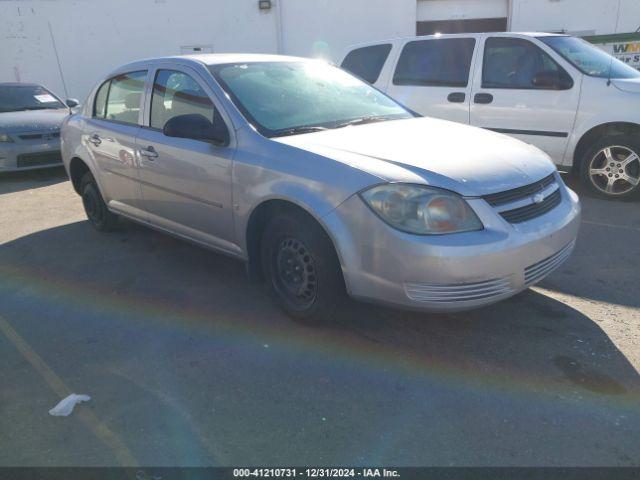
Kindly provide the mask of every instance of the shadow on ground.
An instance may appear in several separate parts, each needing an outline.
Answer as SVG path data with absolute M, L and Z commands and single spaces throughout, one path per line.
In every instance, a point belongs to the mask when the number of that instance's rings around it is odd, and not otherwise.
M 639 374 L 596 321 L 564 303 L 532 290 L 485 309 L 451 315 L 427 315 L 350 302 L 335 321 L 321 329 L 296 325 L 277 310 L 259 286 L 248 284 L 242 263 L 128 222 L 113 234 L 100 234 L 83 221 L 45 230 L 0 245 L 0 312 L 51 368 L 72 385 L 95 396 L 89 405 L 120 437 L 142 465 L 318 464 L 473 465 L 634 465 L 637 461 Z M 0 464 L 102 465 L 114 463 L 110 453 L 71 420 L 55 421 L 42 415 L 51 404 L 47 391 L 28 364 L 19 357 L 9 359 L 1 380 L 7 387 L 7 426 L 0 434 L 0 443 L 11 446 L 0 453 Z M 556 272 L 547 282 L 561 291 L 584 292 L 586 279 L 599 276 L 601 266 L 584 258 L 586 251 L 573 259 L 579 275 Z M 606 283 L 592 297 L 615 298 L 628 306 L 637 301 L 623 293 L 613 294 Z M 595 232 L 584 229 L 581 244 L 588 247 Z M 0 336 L 2 351 L 13 352 L 13 348 Z
M 638 258 L 640 254 L 640 203 L 636 201 L 621 201 L 605 200 L 593 197 L 580 183 L 576 176 L 565 176 L 564 178 L 568 185 L 579 194 L 582 204 L 582 223 L 576 247 L 572 255 L 559 271 L 541 283 L 544 288 L 596 301 L 636 308 L 640 307 L 640 297 L 637 293 L 638 285 Z
M 9 172 L 0 172 L 0 195 L 8 193 L 18 192 L 35 188 L 41 188 L 63 182 L 69 180 L 63 166 L 50 168 L 39 170 L 32 170 Z
M 111 234 L 98 234 L 84 221 L 40 232 L 0 246 L 0 262 L 4 273 L 54 292 L 59 287 L 82 303 L 82 296 L 87 294 L 87 302 L 100 296 L 99 305 L 117 301 L 134 306 L 143 304 L 180 314 L 197 313 L 202 320 L 221 318 L 241 329 L 290 328 L 305 336 L 325 335 L 327 341 L 355 340 L 369 343 L 383 349 L 415 355 L 423 361 L 453 364 L 473 370 L 494 369 L 499 372 L 555 378 L 559 375 L 583 389 L 605 394 L 621 394 L 639 387 L 637 373 L 594 321 L 567 305 L 530 289 L 509 300 L 475 311 L 445 315 L 415 313 L 349 301 L 334 323 L 323 328 L 314 329 L 298 326 L 280 313 L 258 285 L 248 283 L 242 263 L 123 220 L 120 230 Z M 581 265 L 582 274 L 572 282 L 573 275 L 560 270 L 546 282 L 550 288 L 558 283 L 561 291 L 580 291 L 583 287 L 583 279 L 598 276 L 598 272 L 589 270 L 589 265 Z M 628 299 L 627 304 L 634 304 L 638 299 Z M 604 286 L 601 297 L 608 297 Z

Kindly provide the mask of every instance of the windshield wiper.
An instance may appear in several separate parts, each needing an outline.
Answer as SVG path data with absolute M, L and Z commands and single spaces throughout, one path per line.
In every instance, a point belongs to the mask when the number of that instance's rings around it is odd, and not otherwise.
M 333 128 L 341 128 L 349 126 L 359 125 L 378 122 L 390 120 L 389 116 L 366 116 L 354 119 L 335 125 Z
M 323 131 L 328 129 L 326 127 L 316 126 L 298 126 L 277 131 L 272 137 L 276 137 L 292 135 Z
M 28 106 L 30 107 L 26 107 L 22 110 L 36 110 L 49 109 L 53 107 L 39 106 Z

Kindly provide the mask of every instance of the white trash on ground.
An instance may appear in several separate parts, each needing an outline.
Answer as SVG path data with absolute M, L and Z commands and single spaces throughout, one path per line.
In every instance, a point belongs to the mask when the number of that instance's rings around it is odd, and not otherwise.
M 53 416 L 67 416 L 71 414 L 74 408 L 77 403 L 89 401 L 91 398 L 90 396 L 81 394 L 79 395 L 74 393 L 61 400 L 56 406 L 49 410 L 49 414 Z

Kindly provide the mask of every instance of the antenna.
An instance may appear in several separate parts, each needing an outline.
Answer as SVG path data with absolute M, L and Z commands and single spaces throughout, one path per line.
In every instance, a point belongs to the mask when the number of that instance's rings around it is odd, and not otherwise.
M 611 84 L 612 69 L 614 57 L 612 52 L 611 56 L 610 63 L 608 71 L 607 86 L 610 86 Z M 618 4 L 617 15 L 616 19 L 615 32 L 613 33 L 617 33 L 619 24 L 619 19 L 621 7 L 621 0 L 618 0 Z

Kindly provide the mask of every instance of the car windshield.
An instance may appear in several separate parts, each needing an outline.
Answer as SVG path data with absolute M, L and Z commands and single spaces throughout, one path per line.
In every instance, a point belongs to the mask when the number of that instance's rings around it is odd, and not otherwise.
M 0 85 L 0 112 L 5 112 L 46 109 L 61 109 L 66 106 L 60 101 L 49 91 L 42 86 L 34 85 Z
M 350 125 L 413 117 L 412 113 L 373 87 L 340 69 L 319 61 L 301 61 L 297 62 L 255 62 L 214 65 L 210 67 L 211 72 L 229 95 L 235 104 L 260 133 L 269 137 L 295 134 Z
M 539 37 L 540 40 L 548 45 L 559 54 L 581 71 L 590 76 L 605 78 L 635 78 L 640 77 L 640 72 L 628 65 L 582 39 L 566 36 L 552 36 L 548 37 Z

